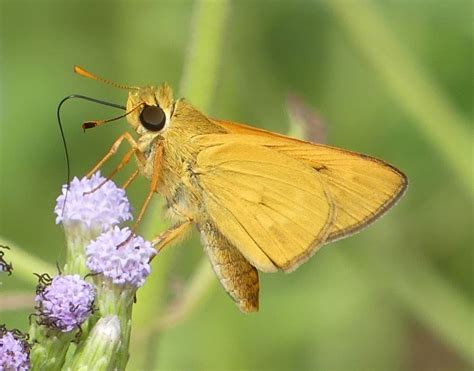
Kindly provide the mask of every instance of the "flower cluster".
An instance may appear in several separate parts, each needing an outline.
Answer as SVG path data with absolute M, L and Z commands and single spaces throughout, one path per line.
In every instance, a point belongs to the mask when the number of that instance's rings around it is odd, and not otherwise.
M 40 323 L 59 330 L 63 332 L 68 332 L 79 327 L 88 317 L 93 310 L 93 305 L 95 297 L 95 291 L 92 285 L 84 280 L 78 275 L 72 275 L 56 276 L 51 279 L 46 274 L 40 277 L 40 282 L 37 289 L 36 301 L 40 319 Z
M 119 285 L 128 284 L 137 287 L 142 286 L 150 271 L 149 261 L 155 255 L 156 250 L 152 248 L 151 243 L 145 240 L 139 236 L 133 235 L 129 228 L 120 229 L 116 225 L 114 228 L 102 234 L 94 241 L 89 244 L 86 249 L 86 254 L 87 258 L 86 265 L 93 273 L 100 273 L 105 277 L 112 280 L 113 283 Z
M 62 223 L 65 231 L 67 243 L 67 256 L 63 274 L 52 278 L 47 275 L 39 275 L 39 283 L 36 296 L 38 321 L 30 332 L 35 343 L 31 353 L 32 362 L 39 369 L 60 369 L 69 354 L 71 369 L 87 369 L 91 365 L 104 365 L 104 369 L 124 369 L 129 357 L 128 349 L 130 338 L 132 309 L 137 289 L 142 286 L 151 269 L 149 262 L 156 252 L 151 243 L 136 235 L 128 228 L 118 228 L 119 223 L 132 219 L 131 208 L 123 189 L 118 188 L 113 182 L 96 173 L 91 178 L 73 179 L 69 186 L 63 186 L 61 195 L 57 198 L 55 209 L 57 223 Z M 73 351 L 68 349 L 75 330 L 81 328 L 81 323 L 86 331 L 76 333 L 76 340 L 82 343 Z M 81 276 L 92 277 L 91 283 L 86 282 Z M 95 313 L 94 319 L 86 322 L 93 310 Z
M 3 325 L 0 325 L 0 370 L 10 370 L 25 371 L 30 369 L 30 360 L 29 356 L 30 346 L 27 341 L 27 336 L 23 335 L 17 330 L 8 331 Z
M 112 182 L 101 176 L 100 172 L 96 172 L 92 177 L 79 179 L 76 176 L 69 184 L 62 187 L 62 194 L 56 199 L 56 206 L 54 210 L 56 214 L 56 223 L 71 224 L 81 224 L 88 228 L 93 228 L 100 226 L 105 230 L 124 221 L 132 219 L 131 208 L 124 190 L 118 187 Z

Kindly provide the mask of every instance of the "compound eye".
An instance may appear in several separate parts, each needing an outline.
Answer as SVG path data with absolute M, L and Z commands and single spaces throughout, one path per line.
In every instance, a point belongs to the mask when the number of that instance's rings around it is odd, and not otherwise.
M 166 121 L 166 116 L 163 110 L 158 106 L 145 106 L 145 108 L 141 111 L 140 116 L 140 121 L 143 126 L 147 129 L 151 131 L 158 131 L 162 130 L 165 125 Z

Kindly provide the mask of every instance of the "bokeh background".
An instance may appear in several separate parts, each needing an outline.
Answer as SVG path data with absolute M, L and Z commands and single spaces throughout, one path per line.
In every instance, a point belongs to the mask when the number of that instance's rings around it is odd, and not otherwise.
M 44 267 L 32 257 L 53 265 L 64 260 L 64 236 L 53 215 L 54 202 L 66 177 L 65 158 L 55 114 L 59 100 L 74 92 L 123 104 L 127 92 L 73 75 L 71 66 L 78 64 L 114 81 L 133 85 L 154 84 L 166 81 L 211 116 L 240 121 L 283 133 L 292 131 L 287 104 L 288 93 L 296 93 L 326 126 L 327 143 L 380 157 L 401 168 L 411 179 L 406 196 L 389 214 L 362 233 L 324 248 L 293 274 L 261 275 L 261 309 L 258 314 L 242 315 L 208 272 L 197 235 L 160 255 L 154 262 L 154 272 L 146 286 L 138 294 L 129 370 L 239 369 L 244 370 L 472 370 L 473 350 L 473 234 L 472 136 L 473 98 L 473 3 L 469 1 L 222 1 L 26 1 L 0 0 L 0 76 L 1 80 L 0 147 L 0 240 L 14 247 L 7 255 L 18 268 L 11 277 L 1 276 L 0 297 L 0 322 L 27 331 L 34 289 L 33 272 Z M 62 115 L 74 175 L 82 176 L 100 157 L 118 134 L 128 129 L 124 120 L 83 133 L 79 127 L 83 120 L 113 117 L 117 110 L 80 101 L 67 102 Z M 142 227 L 142 233 L 149 237 L 165 227 L 158 201 Z M 140 206 L 147 184 L 141 179 L 128 192 L 136 209 Z M 192 303 L 183 309 L 183 297 Z M 29 253 L 19 259 L 20 250 Z

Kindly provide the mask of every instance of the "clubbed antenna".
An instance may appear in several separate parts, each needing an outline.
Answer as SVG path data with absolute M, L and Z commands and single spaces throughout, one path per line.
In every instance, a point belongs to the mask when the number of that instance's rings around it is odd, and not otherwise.
M 93 74 L 79 66 L 75 65 L 77 66 L 74 66 L 74 72 L 84 77 L 98 81 L 108 84 L 117 88 L 125 89 L 130 90 L 134 89 L 138 89 L 138 87 L 133 87 L 121 84 L 116 83 Z

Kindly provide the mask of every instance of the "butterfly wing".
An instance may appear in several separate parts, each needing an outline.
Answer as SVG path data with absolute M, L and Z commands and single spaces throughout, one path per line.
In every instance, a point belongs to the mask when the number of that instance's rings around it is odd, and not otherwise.
M 248 126 L 227 121 L 213 120 L 230 133 L 247 137 L 247 143 L 270 148 L 297 160 L 318 171 L 326 185 L 336 209 L 336 217 L 326 242 L 333 241 L 350 235 L 359 231 L 380 217 L 400 199 L 407 187 L 408 181 L 406 176 L 399 170 L 384 161 L 365 155 L 333 147 L 307 142 Z
M 270 272 L 279 269 L 291 271 L 309 258 L 326 239 L 331 229 L 334 218 L 334 207 L 320 174 L 301 162 L 283 154 L 263 146 L 247 144 L 246 137 L 224 134 L 196 136 L 193 140 L 202 148 L 196 159 L 195 175 L 198 179 L 197 183 L 202 189 L 203 202 L 208 214 L 217 228 L 244 256 L 251 264 L 261 271 Z

